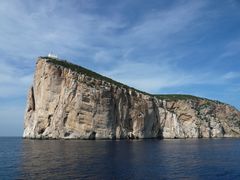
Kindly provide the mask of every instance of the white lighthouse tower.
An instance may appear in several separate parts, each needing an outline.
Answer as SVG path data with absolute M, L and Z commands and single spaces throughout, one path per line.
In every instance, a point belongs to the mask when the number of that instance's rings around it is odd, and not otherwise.
M 58 57 L 56 54 L 50 53 L 49 52 L 48 57 L 51 58 L 57 59 Z

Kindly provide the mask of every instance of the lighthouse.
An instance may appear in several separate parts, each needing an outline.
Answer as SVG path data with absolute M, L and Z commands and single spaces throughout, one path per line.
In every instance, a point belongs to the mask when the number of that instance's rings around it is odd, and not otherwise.
M 59 57 L 55 54 L 50 53 L 49 52 L 48 57 L 51 58 L 57 59 Z

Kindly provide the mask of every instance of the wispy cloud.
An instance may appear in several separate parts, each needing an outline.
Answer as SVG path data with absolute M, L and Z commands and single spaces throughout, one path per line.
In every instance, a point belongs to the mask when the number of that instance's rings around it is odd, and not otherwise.
M 23 70 L 24 69 L 20 69 L 4 62 L 5 61 L 1 61 L 0 64 L 0 98 L 14 98 L 24 96 L 26 95 L 26 92 L 29 87 L 31 83 L 33 78 L 32 73 L 29 74 L 21 70 Z
M 240 77 L 240 72 L 229 72 L 223 75 L 223 79 L 228 80 L 238 78 Z
M 240 53 L 239 49 L 240 45 L 240 38 L 235 38 L 235 39 L 230 41 L 230 42 L 226 44 L 223 52 L 221 53 L 220 58 L 223 59 L 223 58 L 225 59 L 235 56 L 239 55 Z
M 71 1 L 48 0 L 44 1 L 37 1 L 1 0 L 0 6 L 0 98 L 8 100 L 12 98 L 24 98 L 31 83 L 35 64 L 35 58 L 40 55 L 47 55 L 50 51 L 57 54 L 61 58 L 70 60 L 139 89 L 153 93 L 161 93 L 165 90 L 174 89 L 178 92 L 190 92 L 189 87 L 201 86 L 208 90 L 204 94 L 214 97 L 217 88 L 212 88 L 212 95 L 209 86 L 221 87 L 225 94 L 229 92 L 225 87 L 235 89 L 231 82 L 239 80 L 239 61 L 239 33 L 237 32 L 240 16 L 236 2 L 230 1 L 218 3 L 210 1 L 156 1 L 147 5 L 142 1 L 120 1 L 116 2 L 71 0 Z M 197 89 L 195 92 L 202 94 L 202 90 Z
M 96 4 L 83 1 L 50 1 L 38 2 L 36 7 L 34 2 L 22 3 L 18 1 L 1 1 L 0 16 L 1 33 L 0 40 L 0 50 L 6 57 L 15 56 L 15 58 L 10 58 L 5 63 L 10 67 L 4 67 L 11 70 L 6 73 L 2 71 L 0 78 L 1 83 L 8 83 L 10 89 L 12 86 L 11 82 L 16 81 L 14 75 L 11 71 L 17 71 L 10 64 L 21 64 L 17 58 L 22 59 L 21 63 L 27 66 L 30 60 L 37 56 L 47 54 L 50 50 L 56 53 L 61 57 L 66 58 L 70 57 L 77 62 L 98 71 L 143 90 L 148 90 L 156 92 L 161 88 L 200 83 L 207 84 L 212 81 L 212 83 L 220 82 L 222 81 L 211 77 L 222 76 L 221 74 L 208 73 L 205 69 L 198 69 L 193 66 L 189 71 L 184 68 L 179 68 L 179 64 L 183 63 L 187 59 L 191 60 L 191 52 L 196 51 L 196 47 L 190 47 L 189 44 L 196 40 L 196 35 L 201 33 L 202 28 L 209 27 L 211 23 L 205 18 L 209 16 L 208 1 L 184 1 L 176 2 L 167 8 L 160 11 L 156 10 L 145 12 L 135 23 L 127 22 L 123 15 L 110 17 L 95 13 L 90 13 L 89 10 L 96 9 Z M 16 84 L 25 87 L 30 79 L 32 71 L 28 70 L 28 74 L 22 72 L 21 80 Z M 228 46 L 234 47 L 237 47 L 236 43 Z M 148 88 L 146 88 L 146 82 L 150 82 Z M 187 43 L 189 48 L 184 48 Z M 28 68 L 33 68 L 34 62 L 32 65 Z
M 145 16 L 142 21 L 139 22 L 136 26 L 132 27 L 129 34 L 133 37 L 127 36 L 127 39 L 131 39 L 135 38 L 135 44 L 143 43 L 147 44 L 151 46 L 152 44 L 157 45 L 155 43 L 164 47 L 166 43 L 173 42 L 173 43 L 183 38 L 178 37 L 184 35 L 185 38 L 189 37 L 190 34 L 183 34 L 187 31 L 193 33 L 192 29 L 197 25 L 196 21 L 204 14 L 200 13 L 205 4 L 203 1 L 196 1 L 194 2 L 180 3 L 170 8 L 163 11 L 157 12 L 153 12 Z M 175 37 L 173 40 L 171 36 Z
M 183 72 L 179 71 L 175 69 L 169 69 L 170 67 L 168 66 L 152 63 L 135 62 L 127 61 L 123 61 L 110 71 L 104 72 L 102 73 L 113 78 L 117 80 L 125 83 L 131 86 L 141 89 L 145 91 L 157 93 L 161 88 L 177 86 L 182 85 L 184 85 L 193 81 L 193 80 L 191 76 Z
M 112 78 L 136 88 L 152 93 L 156 93 L 163 92 L 164 89 L 169 88 L 173 89 L 178 87 L 182 87 L 192 85 L 203 85 L 207 86 L 212 85 L 222 85 L 226 84 L 226 80 L 227 80 L 239 77 L 239 73 L 232 72 L 224 74 L 215 74 L 214 72 L 202 71 L 204 70 L 198 71 L 185 71 L 177 67 L 177 66 L 165 64 L 165 62 L 161 63 L 151 62 L 134 62 L 126 60 L 118 63 L 115 67 L 110 70 L 106 71 L 101 71 L 101 73 Z

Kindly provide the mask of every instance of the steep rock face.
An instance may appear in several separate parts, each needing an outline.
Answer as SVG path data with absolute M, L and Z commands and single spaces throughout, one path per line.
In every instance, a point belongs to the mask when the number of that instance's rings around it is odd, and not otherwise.
M 173 113 L 174 116 L 171 118 L 166 118 L 166 123 L 164 126 L 163 137 L 168 138 L 186 138 L 219 137 L 239 137 L 240 133 L 240 113 L 234 108 L 230 106 L 225 104 L 204 99 L 200 99 L 196 100 L 188 99 L 190 100 L 184 100 L 170 101 L 166 102 L 163 107 L 167 110 Z
M 133 89 L 101 79 L 87 75 L 86 73 L 78 72 L 54 62 L 58 60 L 50 60 L 46 58 L 40 58 L 37 62 L 33 85 L 29 91 L 25 117 L 24 132 L 23 137 L 28 138 L 52 138 L 56 139 L 60 138 L 69 139 L 75 138 L 84 139 L 115 139 L 128 138 L 132 139 L 137 138 L 184 138 L 217 137 L 231 137 L 240 135 L 240 114 L 237 110 L 230 106 L 225 104 L 203 99 L 173 100 L 158 99 L 157 97 L 147 94 L 142 93 Z

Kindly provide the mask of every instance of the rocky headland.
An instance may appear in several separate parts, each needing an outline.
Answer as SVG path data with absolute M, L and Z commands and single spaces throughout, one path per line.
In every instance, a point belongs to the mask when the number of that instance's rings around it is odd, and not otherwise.
M 68 62 L 52 58 L 44 57 L 39 57 L 36 66 L 33 84 L 29 91 L 25 116 L 24 129 L 23 138 L 50 139 L 119 139 L 158 138 L 205 138 L 228 137 L 240 137 L 240 112 L 235 108 L 227 104 L 221 102 L 188 95 L 152 95 L 132 88 L 77 65 L 72 64 Z

